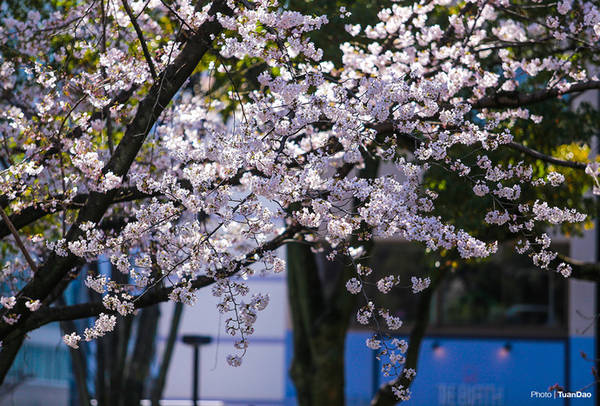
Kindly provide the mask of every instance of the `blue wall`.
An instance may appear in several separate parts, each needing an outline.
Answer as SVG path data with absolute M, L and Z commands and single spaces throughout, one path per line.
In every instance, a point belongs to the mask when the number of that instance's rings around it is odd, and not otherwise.
M 440 337 L 424 339 L 419 360 L 419 370 L 412 387 L 413 397 L 405 405 L 416 406 L 493 406 L 561 405 L 590 406 L 594 404 L 594 397 L 587 399 L 549 399 L 532 397 L 531 391 L 548 392 L 548 387 L 556 383 L 562 386 L 567 385 L 566 367 L 568 362 L 570 367 L 568 391 L 581 390 L 592 381 L 591 364 L 580 356 L 580 351 L 585 351 L 591 360 L 594 356 L 593 338 L 571 338 L 568 343 L 564 339 L 546 340 L 467 338 L 447 338 Z M 380 367 L 370 350 L 366 348 L 365 341 L 371 334 L 354 332 L 349 334 L 346 344 L 346 393 L 348 406 L 367 405 L 377 387 L 388 379 L 380 375 Z M 293 385 L 288 377 L 286 396 L 288 405 L 293 405 L 295 395 Z M 287 362 L 288 370 L 292 357 L 292 336 L 288 331 L 287 340 Z M 584 390 L 593 393 L 593 387 Z M 436 349 L 432 348 L 434 343 L 439 345 Z
M 595 391 L 595 385 L 590 385 L 592 378 L 591 369 L 593 365 L 592 360 L 599 356 L 595 356 L 594 337 L 570 337 L 569 342 L 569 362 L 570 366 L 569 385 L 571 391 L 584 390 L 592 393 L 592 400 L 571 400 L 571 405 L 594 405 Z M 582 352 L 586 354 L 588 361 L 582 357 Z
M 565 342 L 561 340 L 553 341 L 512 340 L 496 339 L 462 339 L 438 338 L 424 340 L 419 363 L 419 372 L 413 384 L 413 397 L 406 405 L 437 405 L 442 406 L 475 405 L 533 405 L 548 399 L 531 398 L 531 391 L 546 392 L 553 383 L 565 384 Z M 551 404 L 565 404 L 564 400 L 556 399 Z M 434 340 L 439 344 L 438 348 L 432 349 Z

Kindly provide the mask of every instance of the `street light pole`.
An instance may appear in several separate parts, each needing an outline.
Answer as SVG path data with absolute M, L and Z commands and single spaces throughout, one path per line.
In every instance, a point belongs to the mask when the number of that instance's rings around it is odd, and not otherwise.
M 195 344 L 194 348 L 194 352 L 193 383 L 193 406 L 198 406 L 199 394 L 199 346 Z
M 208 344 L 212 341 L 212 337 L 208 336 L 192 335 L 185 335 L 182 339 L 183 343 L 189 345 L 193 347 L 194 354 L 193 361 L 193 369 L 192 396 L 193 406 L 199 406 L 198 400 L 200 400 L 199 389 L 200 373 L 199 369 L 200 361 L 200 346 L 203 345 Z

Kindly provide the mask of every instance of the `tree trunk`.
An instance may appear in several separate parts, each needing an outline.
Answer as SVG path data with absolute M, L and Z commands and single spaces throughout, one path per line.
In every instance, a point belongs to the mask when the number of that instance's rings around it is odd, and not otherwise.
M 290 372 L 297 390 L 299 404 L 303 406 L 343 406 L 345 402 L 344 393 L 344 354 L 345 336 L 348 318 L 337 309 L 333 308 L 325 302 L 314 256 L 307 244 L 291 243 L 287 245 L 288 265 L 288 288 L 293 327 L 294 343 L 294 357 Z
M 177 339 L 177 335 L 184 306 L 182 302 L 175 303 L 168 338 L 163 352 L 162 363 L 161 361 L 158 375 L 153 382 L 151 393 L 152 406 L 160 406 L 159 402 L 162 397 L 169 367 L 171 361 L 174 348 Z
M 87 385 L 87 371 L 86 350 L 86 346 L 84 346 L 84 342 L 80 342 L 80 349 L 69 348 L 69 352 L 71 361 L 72 371 L 76 387 L 76 399 L 71 399 L 71 404 L 77 404 L 81 406 L 90 406 L 90 394 Z M 59 323 L 63 334 L 68 334 L 77 331 L 75 320 L 66 320 Z M 56 302 L 61 306 L 67 305 L 62 295 Z
M 3 343 L 2 347 L 0 351 L 0 385 L 3 383 L 12 365 L 17 354 L 20 349 L 23 342 L 25 338 L 25 335 L 20 335 L 11 338 L 8 342 Z
M 122 406 L 139 405 L 145 393 L 146 383 L 150 370 L 150 365 L 154 351 L 158 321 L 160 314 L 158 304 L 150 307 L 143 309 L 138 320 L 136 341 L 133 353 L 127 364 L 125 373 L 124 388 L 120 397 Z

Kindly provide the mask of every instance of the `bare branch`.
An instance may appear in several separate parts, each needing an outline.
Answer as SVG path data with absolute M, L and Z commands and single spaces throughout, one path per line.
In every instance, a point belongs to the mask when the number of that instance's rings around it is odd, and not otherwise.
M 590 263 L 579 261 L 569 257 L 563 255 L 559 255 L 559 260 L 568 264 L 572 267 L 572 272 L 571 277 L 578 279 L 591 281 L 596 282 L 600 282 L 600 263 Z
M 503 108 L 520 107 L 541 102 L 557 97 L 572 93 L 595 89 L 600 89 L 600 81 L 589 81 L 572 84 L 567 90 L 561 90 L 555 87 L 554 88 L 541 90 L 529 93 L 516 92 L 499 92 L 491 96 L 487 96 L 480 99 L 473 103 L 472 109 L 495 108 Z
M 547 155 L 518 143 L 514 142 L 509 142 L 508 146 L 513 149 L 518 150 L 532 157 L 555 165 L 577 169 L 585 170 L 587 164 L 573 161 L 567 161 L 555 158 L 551 156 Z
M 123 6 L 135 30 L 141 45 L 143 52 L 145 58 L 148 64 L 152 77 L 155 82 L 159 79 L 153 62 L 141 29 L 137 22 L 136 18 L 133 14 L 131 9 L 126 0 L 122 0 Z
M 23 254 L 25 258 L 33 272 L 37 272 L 37 266 L 27 250 L 24 245 L 17 231 L 4 210 L 5 209 L 0 209 L 0 214 L 3 220 L 8 227 L 10 231 L 14 238 L 17 245 Z

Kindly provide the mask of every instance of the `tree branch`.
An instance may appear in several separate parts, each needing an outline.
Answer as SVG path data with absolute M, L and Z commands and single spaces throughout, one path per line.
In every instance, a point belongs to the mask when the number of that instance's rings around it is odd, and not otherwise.
M 86 193 L 77 195 L 67 204 L 58 204 L 53 207 L 47 208 L 39 208 L 31 206 L 24 209 L 19 212 L 8 217 L 13 226 L 18 230 L 48 215 L 56 213 L 66 209 L 78 209 L 82 207 L 90 196 Z M 115 189 L 116 195 L 111 203 L 113 204 L 138 200 L 158 196 L 161 194 L 148 194 L 140 191 L 134 187 L 124 187 Z M 0 224 L 0 240 L 11 233 L 11 231 L 5 219 Z M 62 201 L 63 197 L 60 195 L 49 198 L 49 201 Z
M 183 49 L 161 74 L 159 81 L 154 83 L 147 94 L 140 102 L 135 116 L 127 128 L 113 155 L 103 169 L 103 173 L 111 172 L 118 176 L 125 176 L 142 146 L 149 131 L 172 99 L 192 73 L 213 42 L 208 38 L 213 38 L 223 29 L 217 20 L 213 19 L 204 23 L 185 45 Z M 72 268 L 82 261 L 72 253 L 63 258 L 53 252 L 34 276 L 17 295 L 20 298 L 25 297 L 44 300 Z M 67 243 L 79 239 L 83 234 L 80 225 L 86 222 L 98 223 L 116 196 L 114 190 L 105 193 L 91 192 L 85 206 L 79 211 L 77 219 L 66 234 Z M 13 312 L 21 315 L 19 322 L 13 325 L 0 325 L 0 340 L 22 327 L 33 314 L 26 308 L 24 300 L 18 300 Z M 225 0 L 215 0 L 211 7 L 210 16 L 219 13 L 230 15 L 232 12 L 227 5 Z M 0 314 L 6 314 L 5 309 Z
M 568 264 L 572 267 L 572 272 L 571 277 L 577 279 L 591 281 L 596 282 L 600 282 L 600 263 L 590 263 L 579 261 L 569 257 L 563 255 L 559 255 L 559 260 Z
M 0 351 L 0 382 L 4 382 L 4 380 L 10 368 L 13 364 L 17 354 L 22 345 L 25 338 L 24 334 L 20 335 L 17 335 L 7 342 L 3 342 L 2 351 Z
M 126 0 L 122 0 L 123 6 L 135 30 L 141 45 L 143 52 L 145 58 L 149 67 L 150 72 L 153 79 L 156 82 L 158 78 L 155 67 L 153 62 L 141 29 Z
M 555 165 L 577 169 L 585 170 L 586 166 L 586 163 L 562 160 L 540 152 L 513 141 L 507 144 L 503 144 L 511 148 L 520 151 L 532 157 Z M 370 127 L 380 133 L 393 132 L 394 128 L 391 122 L 388 121 L 383 123 L 378 124 Z
M 43 308 L 33 313 L 28 322 L 24 324 L 12 334 L 18 334 L 33 330 L 51 322 L 58 321 L 79 319 L 97 316 L 101 313 L 111 314 L 115 312 L 105 308 L 102 303 L 85 303 L 68 306 L 50 307 Z M 301 230 L 301 226 L 296 224 L 287 228 L 284 232 L 263 245 L 252 250 L 244 256 L 244 258 L 236 262 L 233 268 L 229 267 L 219 269 L 215 272 L 223 277 L 229 277 L 235 275 L 242 268 L 255 262 L 255 256 L 259 256 L 268 251 L 271 251 L 279 247 L 286 242 Z M 132 301 L 136 309 L 144 308 L 155 304 L 169 300 L 169 295 L 178 285 L 174 285 L 155 289 L 149 292 L 143 293 L 133 298 Z M 216 280 L 206 276 L 200 276 L 192 282 L 192 289 L 196 290 L 213 284 Z
M 494 95 L 481 98 L 472 104 L 472 109 L 519 107 L 544 101 L 571 93 L 594 89 L 600 89 L 600 81 L 590 81 L 572 84 L 568 89 L 563 91 L 557 88 L 545 89 L 530 93 L 512 92 L 499 92 Z
M 574 161 L 567 161 L 555 158 L 551 156 L 547 155 L 518 143 L 514 142 L 510 142 L 507 146 L 511 148 L 522 152 L 534 158 L 553 164 L 560 166 L 573 168 L 585 170 L 587 164 L 583 163 Z
M 93 112 L 90 116 L 88 122 L 104 119 L 110 112 L 110 108 L 119 104 L 123 104 L 129 100 L 135 91 L 140 86 L 134 83 L 129 89 L 123 90 L 116 96 L 101 110 Z M 60 140 L 56 140 L 51 148 L 46 151 L 40 161 L 44 162 L 52 156 L 61 150 Z M 64 136 L 67 138 L 80 138 L 84 131 L 81 126 L 76 126 Z
M 37 271 L 37 266 L 27 250 L 24 245 L 17 231 L 7 215 L 4 210 L 5 209 L 0 209 L 0 214 L 4 222 L 10 231 L 14 238 L 17 245 L 23 254 L 32 271 L 35 272 Z

